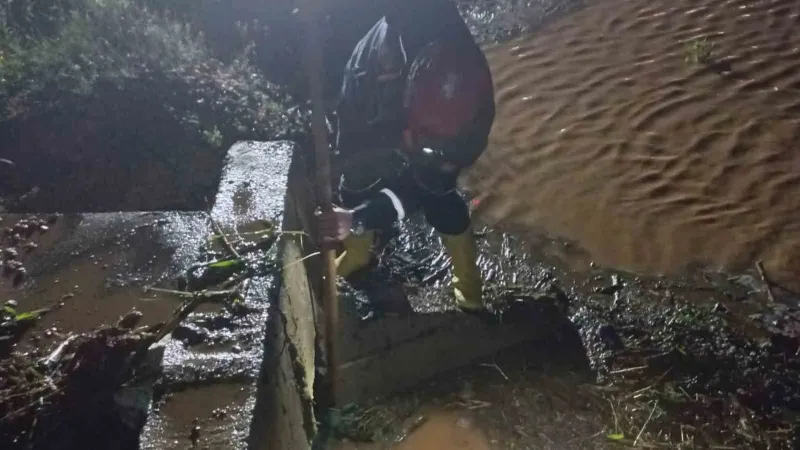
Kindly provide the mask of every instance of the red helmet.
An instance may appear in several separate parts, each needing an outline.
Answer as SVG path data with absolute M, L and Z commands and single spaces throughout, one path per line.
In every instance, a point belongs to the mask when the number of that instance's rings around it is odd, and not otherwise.
M 423 48 L 412 64 L 408 76 L 404 101 L 408 116 L 408 125 L 411 132 L 418 136 L 440 139 L 455 137 L 468 128 L 488 99 L 493 100 L 493 87 L 491 75 L 485 58 L 479 49 L 473 47 L 461 48 L 449 43 L 434 42 Z

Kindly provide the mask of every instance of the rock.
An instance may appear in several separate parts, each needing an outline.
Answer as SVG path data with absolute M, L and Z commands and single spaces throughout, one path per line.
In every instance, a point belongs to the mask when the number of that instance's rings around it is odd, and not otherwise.
M 139 322 L 143 316 L 143 313 L 135 309 L 132 310 L 120 318 L 117 323 L 117 327 L 124 329 L 131 329 L 135 327 Z
M 601 325 L 597 331 L 597 335 L 601 342 L 608 348 L 612 350 L 620 350 L 625 347 L 623 341 L 614 327 L 609 325 Z
M 3 260 L 12 260 L 17 258 L 18 256 L 18 251 L 15 249 L 11 247 L 7 247 L 2 250 L 2 256 Z
M 14 274 L 22 267 L 22 263 L 18 261 L 14 260 L 6 260 L 3 264 L 3 274 L 8 275 Z
M 192 428 L 190 432 L 190 436 L 189 436 L 193 449 L 197 446 L 200 436 L 201 429 L 199 425 L 199 419 L 194 419 L 192 424 Z
M 184 325 L 178 325 L 172 332 L 172 337 L 184 343 L 185 345 L 190 346 L 197 345 L 204 342 L 208 338 L 207 334 L 196 328 Z
M 16 287 L 19 285 L 23 282 L 24 282 L 27 277 L 27 272 L 25 268 L 23 267 L 19 267 L 16 271 L 16 272 L 13 279 L 13 286 Z

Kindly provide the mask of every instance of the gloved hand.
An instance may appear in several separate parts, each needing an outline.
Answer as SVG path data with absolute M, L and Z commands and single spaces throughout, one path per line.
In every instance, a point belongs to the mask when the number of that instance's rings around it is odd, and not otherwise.
M 317 210 L 315 213 L 318 221 L 318 229 L 320 241 L 325 245 L 335 245 L 345 240 L 351 234 L 351 230 L 353 226 L 353 211 L 345 208 L 334 206 L 332 210 L 326 211 Z

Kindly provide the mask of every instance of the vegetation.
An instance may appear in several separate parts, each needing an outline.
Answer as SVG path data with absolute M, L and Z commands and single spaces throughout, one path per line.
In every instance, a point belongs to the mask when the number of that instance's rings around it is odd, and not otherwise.
M 176 200 L 155 207 L 165 208 L 202 206 L 202 198 L 215 188 L 219 162 L 232 142 L 249 139 L 267 140 L 283 137 L 300 130 L 299 114 L 290 115 L 292 100 L 285 90 L 272 83 L 252 63 L 254 44 L 237 45 L 224 61 L 213 56 L 203 32 L 168 10 L 155 11 L 136 0 L 12 0 L 0 2 L 0 147 L 24 177 L 2 176 L 0 187 L 5 193 L 23 194 L 38 185 L 45 196 L 60 189 L 56 180 L 74 186 L 74 195 L 89 200 L 88 210 L 146 209 L 154 206 L 146 203 L 125 204 L 125 200 L 90 198 L 107 185 L 123 193 L 137 190 L 137 186 L 165 182 L 159 190 Z M 36 204 L 31 209 L 50 209 L 51 204 Z M 146 198 L 147 194 L 137 193 L 134 198 Z M 51 173 L 57 165 L 62 175 Z M 64 173 L 75 174 L 64 181 Z M 207 174 L 199 181 L 197 173 Z
M 712 59 L 712 53 L 714 46 L 713 42 L 711 42 L 706 38 L 696 38 L 689 41 L 685 44 L 685 48 L 686 54 L 685 61 L 689 64 L 695 65 L 700 64 L 705 65 L 710 63 Z
M 104 89 L 125 90 L 136 80 L 156 90 L 152 95 L 163 95 L 164 106 L 182 121 L 204 131 L 219 125 L 221 133 L 255 134 L 266 122 L 282 127 L 280 103 L 288 100 L 249 64 L 247 47 L 227 65 L 210 56 L 201 34 L 193 31 L 188 25 L 171 19 L 164 13 L 157 14 L 129 0 L 16 0 L 0 4 L 0 99 L 5 108 L 0 112 L 0 121 L 38 114 L 60 105 L 66 98 L 89 97 Z

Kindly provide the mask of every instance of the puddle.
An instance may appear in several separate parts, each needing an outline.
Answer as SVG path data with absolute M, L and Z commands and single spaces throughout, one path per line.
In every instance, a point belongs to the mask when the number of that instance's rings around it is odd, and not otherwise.
M 472 415 L 465 412 L 433 411 L 418 419 L 418 424 L 413 431 L 406 436 L 398 443 L 389 446 L 377 444 L 367 444 L 345 443 L 339 445 L 335 450 L 373 450 L 390 448 L 394 450 L 492 450 L 488 439 L 483 431 L 478 428 L 475 419 Z
M 252 396 L 254 389 L 251 385 L 239 384 L 218 384 L 189 389 L 171 394 L 157 408 L 158 416 L 147 425 L 144 433 L 149 438 L 140 446 L 141 450 L 160 450 L 209 449 L 232 448 L 247 439 Z

